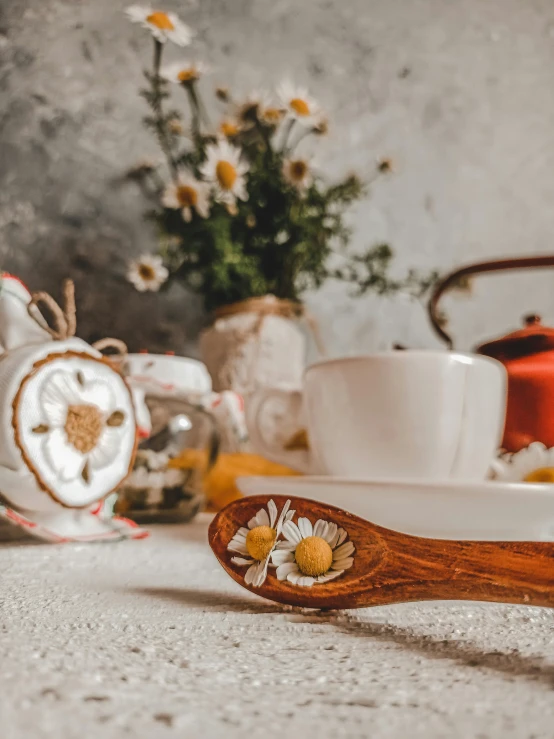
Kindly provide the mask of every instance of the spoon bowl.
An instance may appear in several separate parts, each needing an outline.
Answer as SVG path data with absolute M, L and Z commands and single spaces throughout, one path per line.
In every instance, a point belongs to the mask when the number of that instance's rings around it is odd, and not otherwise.
M 486 601 L 554 607 L 554 542 L 487 542 L 431 539 L 411 536 L 383 528 L 338 508 L 320 502 L 294 497 L 260 495 L 234 501 L 215 516 L 209 528 L 209 543 L 216 557 L 225 570 L 239 585 L 272 601 L 293 606 L 324 609 L 349 609 L 411 601 L 452 600 Z M 285 533 L 298 529 L 299 519 L 307 519 L 312 527 L 300 521 L 300 528 L 306 535 L 323 529 L 314 525 L 319 521 L 335 524 L 346 533 L 345 541 L 354 545 L 351 565 L 335 578 L 307 586 L 278 578 L 279 571 L 269 563 L 266 576 L 258 587 L 246 579 L 246 566 L 232 561 L 241 555 L 227 549 L 240 528 L 245 531 L 262 510 L 271 510 L 270 500 L 280 513 L 290 500 L 289 516 L 293 529 L 284 524 Z M 277 548 L 284 539 L 277 523 Z

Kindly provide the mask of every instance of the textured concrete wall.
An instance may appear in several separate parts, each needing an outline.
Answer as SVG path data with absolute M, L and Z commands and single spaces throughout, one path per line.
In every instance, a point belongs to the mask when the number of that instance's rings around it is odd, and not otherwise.
M 353 215 L 357 246 L 385 239 L 396 249 L 399 274 L 410 266 L 442 269 L 487 256 L 548 251 L 554 229 L 554 96 L 551 89 L 554 64 L 554 6 L 550 0 L 285 0 L 202 0 L 196 7 L 170 0 L 163 7 L 175 9 L 198 31 L 198 40 L 188 56 L 203 58 L 216 69 L 208 86 L 225 83 L 238 92 L 278 82 L 285 74 L 308 84 L 329 111 L 334 124 L 330 138 L 319 150 L 318 161 L 332 176 L 354 167 L 364 177 L 373 171 L 376 157 L 391 156 L 396 170 Z M 3 267 L 21 275 L 34 287 L 57 293 L 62 276 L 71 275 L 77 280 L 80 333 L 87 338 L 116 333 L 132 345 L 192 351 L 201 316 L 198 301 L 175 288 L 168 296 L 138 295 L 124 282 L 126 260 L 154 246 L 153 236 L 140 219 L 145 204 L 135 188 L 118 184 L 120 173 L 139 158 L 158 154 L 155 144 L 140 126 L 143 104 L 137 93 L 143 65 L 149 62 L 150 44 L 147 35 L 125 21 L 123 0 L 0 0 L 0 256 Z M 395 340 L 417 346 L 437 346 L 420 307 L 402 298 L 380 302 L 370 297 L 353 301 L 344 287 L 330 284 L 308 301 L 321 320 L 324 336 L 333 353 L 370 349 Z M 532 308 L 554 321 L 553 275 L 546 273 L 538 277 L 483 278 L 476 283 L 473 296 L 449 299 L 446 306 L 461 347 L 518 323 L 520 314 Z

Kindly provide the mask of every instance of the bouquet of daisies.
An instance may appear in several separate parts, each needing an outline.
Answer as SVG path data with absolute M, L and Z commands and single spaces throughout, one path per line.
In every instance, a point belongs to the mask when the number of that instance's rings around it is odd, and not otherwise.
M 351 234 L 344 217 L 346 209 L 364 194 L 366 185 L 354 173 L 329 185 L 314 168 L 311 158 L 302 152 L 308 139 L 318 139 L 329 131 L 325 113 L 305 89 L 284 82 L 273 95 L 261 92 L 238 100 L 225 88 L 216 88 L 215 95 L 223 109 L 217 125 L 210 122 L 200 91 L 202 77 L 209 71 L 203 63 L 183 60 L 165 64 L 162 58 L 166 42 L 182 47 L 191 44 L 195 33 L 173 13 L 134 6 L 126 10 L 130 19 L 151 31 L 154 47 L 152 70 L 145 72 L 147 86 L 142 92 L 150 110 L 144 121 L 156 136 L 167 164 L 166 174 L 146 161 L 128 173 L 137 181 L 154 204 L 147 216 L 158 225 L 160 239 L 158 255 L 143 257 L 130 266 L 129 278 L 139 290 L 158 289 L 168 278 L 179 280 L 202 295 L 207 310 L 214 310 L 246 299 L 268 295 L 296 303 L 307 289 L 320 287 L 329 277 L 352 283 L 358 294 L 371 290 L 384 295 L 405 288 L 422 294 L 436 278 L 435 274 L 423 277 L 412 270 L 402 281 L 387 276 L 393 253 L 387 244 L 374 245 L 361 254 L 349 255 L 344 251 Z M 171 86 L 188 102 L 186 116 L 171 104 Z M 392 169 L 389 160 L 378 161 L 370 180 Z

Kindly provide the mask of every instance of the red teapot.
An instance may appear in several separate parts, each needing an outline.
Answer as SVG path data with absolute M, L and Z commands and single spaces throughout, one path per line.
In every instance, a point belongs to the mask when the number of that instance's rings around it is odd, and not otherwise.
M 508 375 L 508 393 L 506 421 L 502 448 L 509 452 L 516 452 L 535 441 L 542 442 L 548 449 L 554 446 L 554 329 L 543 325 L 538 315 L 528 315 L 523 320 L 523 327 L 507 335 L 478 346 L 476 352 L 496 359 L 504 364 Z M 464 267 L 446 276 L 435 286 L 428 305 L 428 312 L 434 330 L 447 344 L 449 348 L 453 349 L 453 341 L 445 329 L 443 317 L 438 307 L 439 300 L 446 291 L 473 275 L 499 271 L 549 267 L 554 266 L 554 256 L 539 256 L 483 262 Z

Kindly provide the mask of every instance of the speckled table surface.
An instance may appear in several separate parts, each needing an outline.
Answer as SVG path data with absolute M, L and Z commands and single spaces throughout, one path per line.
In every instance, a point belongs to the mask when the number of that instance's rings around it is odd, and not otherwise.
M 416 604 L 328 614 L 285 609 L 250 595 L 225 576 L 206 544 L 207 516 L 188 526 L 154 528 L 148 540 L 115 544 L 54 546 L 7 543 L 0 546 L 1 597 L 0 614 L 0 722 L 2 739 L 42 739 L 206 737 L 304 736 L 309 737 L 513 737 L 554 737 L 554 612 L 541 609 L 479 604 Z

